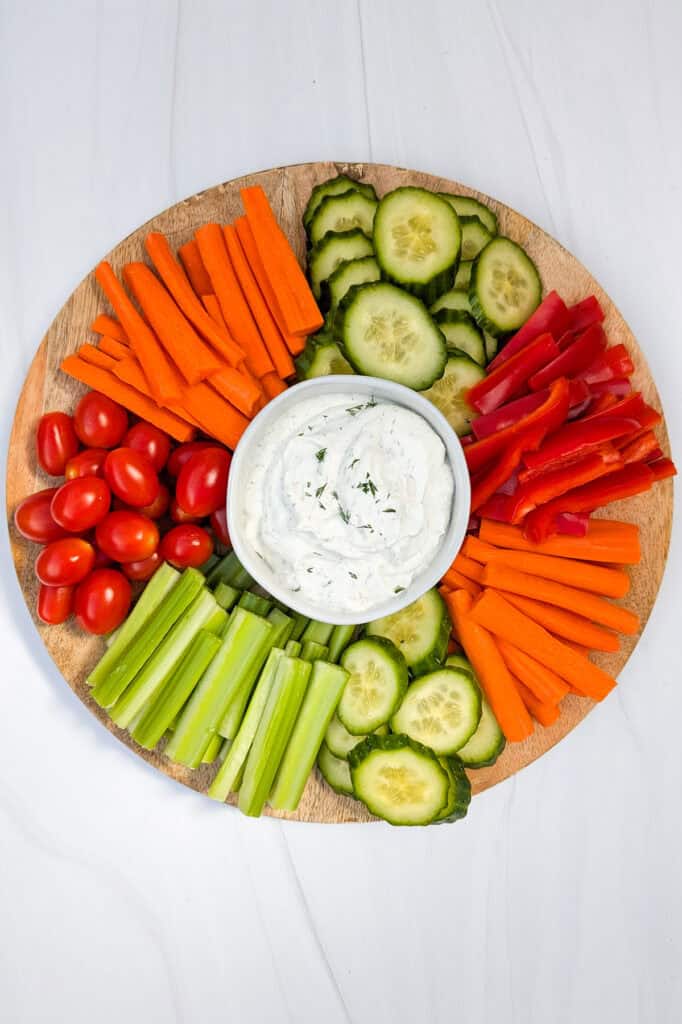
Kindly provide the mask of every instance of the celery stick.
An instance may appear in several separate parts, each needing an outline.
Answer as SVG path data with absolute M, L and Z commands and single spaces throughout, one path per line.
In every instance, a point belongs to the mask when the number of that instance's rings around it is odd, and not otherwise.
M 196 634 L 201 627 L 210 631 L 210 621 L 214 616 L 217 606 L 211 593 L 203 588 L 193 603 L 176 623 L 130 685 L 109 712 L 111 719 L 122 728 L 128 728 L 134 718 L 142 709 L 145 704 L 153 698 L 166 683 Z
M 214 596 L 218 604 L 227 611 L 230 611 L 239 598 L 240 594 L 238 590 L 220 581 L 214 592 Z
M 269 621 L 237 607 L 233 612 L 219 651 L 192 695 L 183 712 L 165 752 L 170 759 L 194 768 L 198 766 L 233 696 L 239 691 L 244 679 L 251 675 L 254 665 L 261 666 L 269 646 L 267 641 L 275 628 Z
M 305 616 L 299 613 L 292 612 L 294 623 L 291 638 L 296 641 L 300 640 L 302 635 L 310 620 Z
M 87 682 L 91 687 L 102 681 L 106 677 L 116 661 L 145 624 L 164 598 L 180 578 L 180 573 L 167 563 L 163 563 L 149 581 L 124 623 L 107 637 L 106 641 L 108 649 L 88 677 Z
M 222 740 L 222 742 L 219 754 L 219 760 L 222 762 L 225 758 L 230 748 L 232 741 L 228 740 Z
M 235 586 L 236 588 L 244 590 L 250 588 L 254 583 L 254 579 L 244 568 L 240 566 L 237 572 L 232 577 L 230 580 L 231 585 Z
M 272 605 L 271 601 L 259 595 L 246 591 L 239 597 L 238 605 L 243 608 L 256 614 L 266 617 L 271 609 Z
M 301 645 L 298 641 L 291 640 L 287 642 L 287 643 L 284 649 L 286 654 L 292 657 L 296 657 L 300 656 L 301 649 Z
M 248 756 L 239 793 L 239 807 L 246 815 L 257 816 L 261 814 L 283 755 L 301 705 L 312 669 L 310 663 L 284 656 L 280 658 L 270 693 Z
M 231 586 L 231 579 L 241 567 L 234 552 L 230 551 L 227 555 L 220 559 L 207 576 L 207 583 L 209 587 L 215 586 L 220 582 L 224 582 Z
M 213 763 L 218 758 L 223 742 L 224 742 L 222 738 L 219 734 L 215 734 L 211 740 L 202 758 L 202 763 Z
M 313 640 L 307 640 L 302 644 L 301 658 L 306 661 L 311 662 L 327 659 L 329 652 L 329 648 L 325 645 L 318 643 Z
M 334 625 L 311 619 L 300 638 L 304 644 L 308 639 L 324 646 L 328 644 L 334 628 Z
M 203 587 L 205 578 L 195 569 L 187 569 L 166 594 L 144 624 L 144 628 L 119 652 L 114 650 L 119 646 L 118 642 L 109 649 L 91 675 L 93 699 L 102 707 L 109 708 L 115 703 L 159 645 L 176 621 L 180 618 Z
M 349 676 L 344 668 L 322 661 L 315 661 L 304 699 L 279 768 L 272 794 L 269 802 L 273 808 L 281 810 L 296 810 L 330 722 Z
M 223 762 L 208 791 L 208 795 L 214 799 L 224 802 L 233 788 L 238 774 L 245 763 L 268 699 L 277 670 L 277 666 L 284 653 L 280 647 L 271 650 L 260 676 L 237 734 L 231 744 Z
M 342 653 L 352 640 L 356 627 L 353 625 L 338 625 L 334 627 L 329 643 L 329 653 L 328 660 L 332 663 L 337 663 Z
M 147 749 L 153 749 L 181 710 L 220 646 L 220 639 L 211 632 L 200 629 L 191 642 L 185 653 L 176 666 L 166 684 L 162 688 L 155 699 L 149 702 L 143 714 L 130 733 L 139 745 Z
M 198 567 L 199 571 L 206 577 L 218 563 L 220 560 L 219 556 L 215 554 L 212 554 L 205 563 Z

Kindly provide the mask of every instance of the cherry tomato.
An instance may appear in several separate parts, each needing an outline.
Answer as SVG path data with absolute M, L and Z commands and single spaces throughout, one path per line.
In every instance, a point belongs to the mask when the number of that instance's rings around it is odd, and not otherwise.
M 168 489 L 164 484 L 160 484 L 156 498 L 148 505 L 139 508 L 138 511 L 152 519 L 160 519 L 166 512 L 170 502 L 170 493 Z
M 96 527 L 95 536 L 98 547 L 109 557 L 115 561 L 125 563 L 142 560 L 148 557 L 156 550 L 159 540 L 159 531 L 154 521 L 137 511 L 120 510 L 109 513 Z
M 182 509 L 175 498 L 173 498 L 170 503 L 170 518 L 176 523 L 195 523 L 200 522 L 201 517 L 197 516 L 193 516 L 189 514 Z
M 122 570 L 127 577 L 131 580 L 140 581 L 146 581 L 155 573 L 157 568 L 161 565 L 162 560 L 160 555 L 157 551 L 145 559 L 138 561 L 127 563 L 122 566 Z
M 148 459 L 157 473 L 163 469 L 168 459 L 171 448 L 171 442 L 169 436 L 155 426 L 146 422 L 140 421 L 129 429 L 123 440 L 124 445 L 137 451 Z
M 102 520 L 109 510 L 111 499 L 111 494 L 106 481 L 94 476 L 83 476 L 66 482 L 59 488 L 52 499 L 51 510 L 53 519 L 66 530 L 74 533 L 89 530 Z
M 37 604 L 36 608 L 38 616 L 44 623 L 52 625 L 63 623 L 72 612 L 74 588 L 70 586 L 47 586 L 41 584 L 38 591 Z
M 93 567 L 94 569 L 98 569 L 108 567 L 112 565 L 112 559 L 97 547 L 95 547 L 95 559 Z
M 120 443 L 127 429 L 128 417 L 124 408 L 106 396 L 96 391 L 90 391 L 79 401 L 74 414 L 75 430 L 82 443 L 89 447 L 111 449 Z
M 177 477 L 183 467 L 191 456 L 197 452 L 209 448 L 220 448 L 216 442 L 200 441 L 195 441 L 182 444 L 175 449 L 170 456 L 167 465 L 167 471 L 172 476 Z
M 209 515 L 225 505 L 227 485 L 231 456 L 225 449 L 211 448 L 193 453 L 181 470 L 176 483 L 176 497 L 179 504 L 188 514 L 201 517 Z
M 193 524 L 183 524 L 173 528 L 163 537 L 159 550 L 161 558 L 180 568 L 190 567 L 198 567 L 208 560 L 213 552 L 213 541 L 209 533 L 204 529 Z
M 69 586 L 80 583 L 93 567 L 95 556 L 94 547 L 88 542 L 78 537 L 66 537 L 48 544 L 36 558 L 35 569 L 39 581 L 47 586 Z
M 232 547 L 227 521 L 227 513 L 224 506 L 211 514 L 210 521 L 211 526 L 219 542 L 225 546 Z
M 43 415 L 39 422 L 37 430 L 37 455 L 39 464 L 49 475 L 60 476 L 64 474 L 66 463 L 79 451 L 79 444 L 72 417 L 62 412 L 51 412 Z
M 66 465 L 64 474 L 67 480 L 73 479 L 85 476 L 103 476 L 103 465 L 108 453 L 106 449 L 98 448 L 88 448 L 81 451 L 70 459 Z
M 21 535 L 29 540 L 44 544 L 65 537 L 66 531 L 54 521 L 50 508 L 52 499 L 58 488 L 48 488 L 35 493 L 23 499 L 16 508 L 14 515 L 14 520 L 16 528 Z
M 104 568 L 93 571 L 76 589 L 74 600 L 74 611 L 79 625 L 88 632 L 99 635 L 109 633 L 120 625 L 127 615 L 131 601 L 131 585 L 123 574 L 117 570 Z
M 109 453 L 104 465 L 104 475 L 113 493 L 128 505 L 140 508 L 149 505 L 156 500 L 160 487 L 157 475 L 148 459 L 133 448 L 120 447 Z

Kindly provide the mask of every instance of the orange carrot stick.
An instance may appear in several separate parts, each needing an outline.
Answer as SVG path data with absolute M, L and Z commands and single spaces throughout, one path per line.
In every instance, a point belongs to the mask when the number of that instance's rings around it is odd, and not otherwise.
M 462 548 L 463 554 L 484 564 L 498 564 L 530 574 L 563 583 L 604 596 L 621 599 L 628 592 L 630 585 L 629 576 L 622 570 L 596 565 L 583 561 L 504 549 L 488 544 L 473 536 L 468 536 Z
M 65 358 L 61 364 L 61 369 L 70 376 L 91 388 L 105 394 L 136 415 L 158 427 L 180 442 L 190 441 L 196 436 L 193 427 L 171 413 L 158 407 L 151 399 L 118 379 L 114 374 L 109 371 L 86 362 L 76 355 L 72 355 Z
M 218 323 L 207 313 L 201 301 L 195 293 L 189 280 L 174 255 L 165 236 L 158 232 L 151 232 L 145 240 L 145 248 L 162 280 L 187 318 L 195 327 L 209 344 L 233 366 L 237 366 L 244 360 L 244 351 L 235 341 L 225 326 Z
M 119 321 L 107 314 L 99 314 L 91 325 L 90 329 L 95 333 L 108 336 L 122 342 L 127 343 L 128 339 L 127 335 Z
M 446 573 L 442 580 L 448 589 L 462 589 L 467 591 L 472 597 L 476 597 L 481 591 L 481 587 L 475 582 L 462 574 L 457 570 L 451 567 Z
M 178 248 L 178 254 L 188 278 L 197 297 L 201 298 L 212 291 L 211 282 L 201 257 L 198 245 L 195 239 L 192 239 Z
M 512 742 L 521 741 L 532 733 L 533 725 L 529 715 L 519 696 L 504 661 L 490 632 L 475 622 L 471 615 L 472 599 L 465 591 L 459 590 L 445 596 L 445 600 L 456 627 L 459 639 L 489 702 L 496 719 L 507 739 Z
M 132 356 L 117 361 L 112 369 L 115 374 L 120 380 L 151 398 L 149 385 L 138 361 Z M 196 428 L 201 426 L 197 419 L 191 415 L 185 407 L 183 398 L 176 402 L 163 402 L 164 407 L 170 410 L 173 414 L 186 421 Z
M 497 589 L 518 594 L 571 610 L 597 623 L 625 634 L 632 635 L 638 631 L 640 624 L 639 617 L 630 611 L 593 594 L 567 585 L 518 571 L 492 562 L 483 569 L 483 585 Z
M 466 556 L 460 553 L 456 557 L 451 567 L 467 578 L 473 580 L 478 583 L 482 582 L 483 574 L 483 568 L 481 564 Z
M 521 528 L 483 518 L 478 535 L 481 540 L 499 547 L 569 558 L 608 563 L 636 564 L 641 557 L 637 527 L 630 524 L 615 523 L 605 520 L 590 520 L 587 534 L 583 538 L 563 535 L 554 535 L 537 544 L 526 540 Z
M 112 357 L 93 345 L 87 344 L 82 344 L 78 351 L 78 355 L 87 362 L 99 367 L 109 370 L 115 365 L 115 361 Z
M 498 637 L 498 646 L 509 671 L 526 685 L 540 701 L 550 704 L 557 704 L 569 691 L 569 685 L 550 669 L 538 662 L 528 654 L 502 639 Z
M 254 383 L 252 378 L 248 377 L 239 370 L 229 367 L 223 367 L 221 371 L 211 376 L 209 383 L 219 394 L 233 405 L 241 412 L 248 417 L 252 417 L 258 408 L 263 396 L 261 389 Z
M 555 704 L 543 702 L 527 687 L 523 683 L 520 679 L 513 677 L 516 688 L 525 706 L 535 720 L 540 724 L 545 727 L 552 725 L 559 718 L 560 712 L 559 707 Z
M 218 325 L 227 329 L 220 305 L 215 294 L 209 294 L 203 295 L 201 300 L 208 314 Z
M 494 636 L 507 640 L 556 673 L 563 679 L 569 682 L 583 694 L 597 700 L 602 700 L 616 684 L 614 679 L 601 669 L 557 640 L 544 629 L 517 609 L 496 591 L 486 589 L 471 608 L 471 619 L 480 626 L 491 631 Z
M 211 279 L 212 289 L 218 300 L 224 317 L 229 329 L 245 352 L 245 360 L 250 370 L 259 378 L 266 373 L 274 371 L 274 367 L 240 287 L 230 260 L 222 230 L 218 224 L 210 223 L 199 228 L 195 234 L 204 264 Z
M 505 597 L 507 601 L 552 633 L 560 637 L 564 643 L 572 642 L 590 650 L 613 652 L 619 650 L 620 642 L 616 634 L 589 621 L 583 617 L 572 612 L 540 601 L 506 592 Z
M 199 423 L 207 434 L 219 440 L 229 448 L 234 449 L 250 422 L 247 418 L 209 386 L 205 382 L 186 389 L 183 400 L 185 406 L 191 414 Z
M 273 399 L 283 392 L 287 390 L 287 385 L 277 373 L 271 373 L 266 375 L 260 380 L 267 399 Z
M 126 358 L 132 353 L 129 345 L 118 340 L 105 335 L 100 338 L 98 347 L 102 351 L 116 359 Z

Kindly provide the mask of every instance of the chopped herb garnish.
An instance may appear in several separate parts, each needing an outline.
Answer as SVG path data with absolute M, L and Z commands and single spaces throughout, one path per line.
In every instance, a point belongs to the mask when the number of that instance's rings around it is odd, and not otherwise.
M 359 527 L 361 529 L 366 529 L 373 533 L 374 529 L 372 525 L 370 524 L 364 524 Z
M 332 495 L 338 502 L 338 493 L 335 491 L 333 491 L 332 494 Z
M 327 452 L 327 448 L 321 448 L 316 452 L 315 456 L 318 462 L 322 462 L 325 457 Z
M 349 415 L 354 416 L 360 411 L 364 409 L 376 407 L 377 403 L 373 395 L 367 403 L 363 403 L 352 407 L 349 407 L 345 410 Z
M 397 594 L 405 590 L 405 588 L 401 586 L 398 586 L 394 588 L 394 593 Z
M 326 483 L 317 488 L 317 489 L 315 493 L 316 498 L 320 498 L 324 491 L 327 485 Z
M 313 568 L 312 567 L 308 567 L 306 570 L 307 573 L 311 573 L 313 572 Z
M 394 508 L 386 508 L 382 510 L 382 512 L 387 513 L 396 513 L 396 509 Z
M 370 494 L 374 497 L 377 492 L 377 488 L 367 472 L 365 481 L 360 483 L 356 485 L 356 489 L 360 489 L 366 494 Z
M 349 571 L 349 576 L 352 578 L 357 580 L 357 574 L 351 571 Z
M 346 525 L 350 520 L 350 513 L 346 510 L 339 504 L 339 514 Z
M 351 469 L 359 462 L 359 458 L 355 458 L 351 463 L 349 467 Z

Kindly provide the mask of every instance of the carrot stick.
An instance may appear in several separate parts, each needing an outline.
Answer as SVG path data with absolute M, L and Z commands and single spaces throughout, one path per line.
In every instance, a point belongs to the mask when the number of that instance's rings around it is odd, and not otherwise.
M 140 364 L 131 352 L 130 357 L 119 360 L 112 368 L 115 375 L 122 381 L 148 397 L 151 397 L 149 386 Z M 201 426 L 197 420 L 187 410 L 184 405 L 184 398 L 176 402 L 166 402 L 162 404 L 174 414 L 195 427 Z
M 123 277 L 164 348 L 189 384 L 196 384 L 222 368 L 222 363 L 202 340 L 178 307 L 170 294 L 145 263 L 135 262 L 123 266 Z
M 587 562 L 525 552 L 510 551 L 490 545 L 473 536 L 468 536 L 462 548 L 463 554 L 484 564 L 497 564 L 559 582 L 569 584 L 577 588 L 612 598 L 620 598 L 626 595 L 630 586 L 629 576 L 622 570 L 596 565 Z
M 178 248 L 178 254 L 188 278 L 198 298 L 212 292 L 211 281 L 203 262 L 196 239 L 192 239 Z
M 313 295 L 291 247 L 276 219 L 263 189 L 259 185 L 239 190 L 242 200 L 266 274 L 276 295 L 287 329 L 294 334 L 307 335 L 318 330 L 324 322 Z
M 263 396 L 263 392 L 252 379 L 240 371 L 231 367 L 224 367 L 217 373 L 212 375 L 209 383 L 219 394 L 233 405 L 241 412 L 248 417 L 252 417 L 259 406 Z
M 87 362 L 99 367 L 109 370 L 115 365 L 115 361 L 112 357 L 93 345 L 87 344 L 82 344 L 78 351 L 78 355 Z
M 261 381 L 267 399 L 273 399 L 283 392 L 287 390 L 287 384 L 275 373 L 266 374 Z
M 483 585 L 532 598 L 570 610 L 604 626 L 629 635 L 634 635 L 640 627 L 639 617 L 629 610 L 613 604 L 604 599 L 586 591 L 522 572 L 494 563 L 485 566 L 483 574 Z
M 198 228 L 196 236 L 202 258 L 211 279 L 212 289 L 218 300 L 224 317 L 229 329 L 245 352 L 245 361 L 254 374 L 260 378 L 266 373 L 274 371 L 274 366 L 266 349 L 235 275 L 227 250 L 222 230 L 218 224 L 210 223 Z
M 139 360 L 154 398 L 160 404 L 169 401 L 177 401 L 180 396 L 177 374 L 165 354 L 153 332 L 135 308 L 107 261 L 102 261 L 95 270 L 95 276 L 118 316 L 130 342 L 131 347 Z
M 525 684 L 534 694 L 538 700 L 548 704 L 557 704 L 569 691 L 569 685 L 550 669 L 542 665 L 529 655 L 503 639 L 498 638 L 498 646 L 501 654 L 510 672 Z
M 589 649 L 583 645 L 569 640 L 570 639 L 563 638 L 562 641 L 565 645 L 569 647 L 577 653 L 585 657 L 589 657 L 590 653 L 591 653 Z
M 244 360 L 244 351 L 235 341 L 225 326 L 218 323 L 207 313 L 201 301 L 195 293 L 189 280 L 174 255 L 165 236 L 158 232 L 151 232 L 145 240 L 145 248 L 162 280 L 187 318 L 201 334 L 207 342 L 233 366 L 237 366 Z
M 215 391 L 205 383 L 186 388 L 183 401 L 186 408 L 199 423 L 207 434 L 219 440 L 229 448 L 234 449 L 249 424 L 248 419 Z
M 258 283 L 272 315 L 276 322 L 287 346 L 292 355 L 298 355 L 304 350 L 306 340 L 305 336 L 295 335 L 287 330 L 275 293 L 265 271 L 258 251 L 250 224 L 246 216 L 240 216 L 234 223 L 237 234 L 251 269 Z
M 511 742 L 522 741 L 533 732 L 533 723 L 516 689 L 504 661 L 490 632 L 475 622 L 471 616 L 472 600 L 470 595 L 461 589 L 445 596 L 445 600 L 456 627 L 459 639 L 490 704 L 492 710 L 506 738 Z
M 61 369 L 70 376 L 91 388 L 101 392 L 117 402 L 136 415 L 158 427 L 180 442 L 192 441 L 196 433 L 193 427 L 171 413 L 160 408 L 145 395 L 117 379 L 115 375 L 109 371 L 86 362 L 76 355 L 65 357 L 61 364 Z
M 467 557 L 460 552 L 456 557 L 452 564 L 451 568 L 455 570 L 465 577 L 478 583 L 481 583 L 483 576 L 483 568 L 481 564 Z
M 124 343 L 119 340 L 109 337 L 105 335 L 100 338 L 98 347 L 102 351 L 116 359 L 126 358 L 131 354 L 131 350 L 128 344 Z
M 517 609 L 500 594 L 487 588 L 474 604 L 471 610 L 471 619 L 479 625 L 513 644 L 569 682 L 584 695 L 600 701 L 616 685 L 615 680 L 604 671 L 557 640 L 538 624 Z
M 443 577 L 443 581 L 447 589 L 461 589 L 465 590 L 473 597 L 479 596 L 482 588 L 475 582 L 462 574 L 457 570 L 451 567 Z
M 119 321 L 107 314 L 99 314 L 91 325 L 90 329 L 95 333 L 108 336 L 122 342 L 127 343 L 128 339 L 127 335 Z
M 540 724 L 545 727 L 552 725 L 559 718 L 560 710 L 556 704 L 543 702 L 526 686 L 518 679 L 512 676 L 518 692 L 525 706 L 535 720 Z
M 218 325 L 227 329 L 220 305 L 215 295 L 211 293 L 202 296 L 201 300 L 208 314 Z
M 598 650 L 608 652 L 616 652 L 620 646 L 619 638 L 612 632 L 594 624 L 583 617 L 567 610 L 529 598 L 509 593 L 504 595 L 507 601 L 550 632 L 560 637 L 564 643 L 579 644 L 589 650 Z
M 277 373 L 283 379 L 292 376 L 295 371 L 294 363 L 278 328 L 263 297 L 246 258 L 235 229 L 233 225 L 225 225 L 223 231 L 229 257 L 236 276 Z
M 582 560 L 623 564 L 634 564 L 640 561 L 641 555 L 637 527 L 630 524 L 612 523 L 606 520 L 590 520 L 587 533 L 583 538 L 564 535 L 554 535 L 539 543 L 530 542 L 524 538 L 522 529 L 492 520 L 483 519 L 478 533 L 481 540 L 499 547 Z M 606 522 L 611 527 L 622 527 L 627 529 L 603 529 Z

